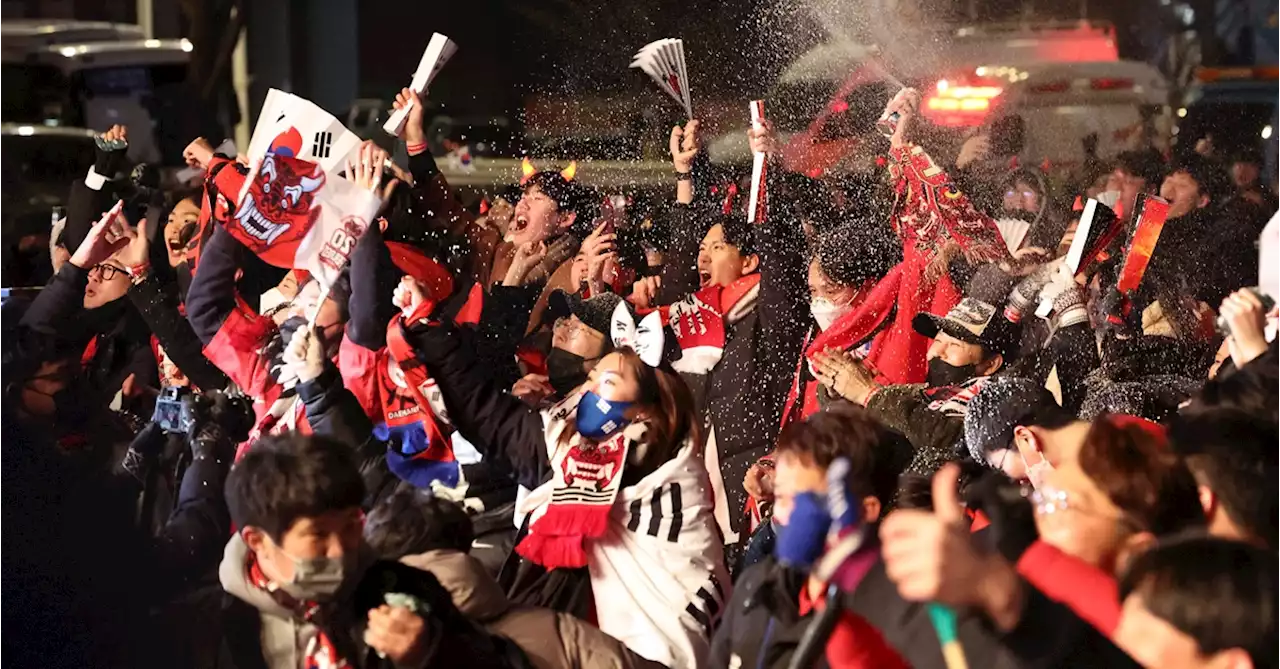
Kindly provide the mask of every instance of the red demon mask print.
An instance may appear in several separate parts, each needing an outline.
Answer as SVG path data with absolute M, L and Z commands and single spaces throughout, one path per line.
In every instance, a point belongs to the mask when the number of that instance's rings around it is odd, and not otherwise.
M 614 439 L 594 446 L 574 445 L 561 464 L 565 482 L 568 486 L 582 488 L 594 487 L 598 491 L 603 490 L 611 483 L 615 476 L 620 475 L 625 463 L 627 449 L 622 439 Z
M 315 194 L 325 182 L 325 175 L 317 164 L 269 153 L 265 157 L 246 197 L 234 217 L 242 234 L 236 236 L 259 256 L 271 248 L 286 248 L 302 239 L 320 214 L 320 208 L 313 207 Z

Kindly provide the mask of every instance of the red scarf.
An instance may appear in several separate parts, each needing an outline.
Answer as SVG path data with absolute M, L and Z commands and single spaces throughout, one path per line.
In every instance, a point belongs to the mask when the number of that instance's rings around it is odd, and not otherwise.
M 675 370 L 683 373 L 706 374 L 718 364 L 726 343 L 726 326 L 725 319 L 760 282 L 759 272 L 739 278 L 725 286 L 714 285 L 705 287 L 686 298 L 667 307 L 663 319 L 672 329 L 682 350 L 682 357 L 672 365 Z
M 249 583 L 270 596 L 277 604 L 290 611 L 301 620 L 316 625 L 317 634 L 304 650 L 304 666 L 308 669 L 345 669 L 350 666 L 346 660 L 340 656 L 336 648 L 322 627 L 314 622 L 321 606 L 315 602 L 297 600 L 282 589 L 262 572 L 254 554 L 250 552 L 246 568 Z
M 444 462 L 451 462 L 455 460 L 449 440 L 444 435 L 437 422 L 426 394 L 432 382 L 423 363 L 417 359 L 413 348 L 404 337 L 405 322 L 416 323 L 426 319 L 434 311 L 436 303 L 429 299 L 424 301 L 407 317 L 397 316 L 387 329 L 387 351 L 396 361 L 404 375 L 405 385 L 416 401 L 418 410 L 411 416 L 402 416 L 400 423 L 421 420 L 428 440 L 427 448 L 415 457 Z M 383 419 L 392 424 L 392 416 L 386 415 Z
M 567 448 L 562 448 L 552 459 L 553 489 L 544 513 L 531 524 L 528 535 L 516 546 L 516 551 L 523 557 L 550 570 L 562 567 L 582 567 L 587 566 L 586 541 L 603 535 L 607 527 L 609 512 L 621 487 L 622 474 L 633 439 L 628 433 L 636 434 L 644 425 L 633 424 L 600 443 L 591 442 L 574 432 Z M 577 411 L 564 418 L 569 422 L 564 429 L 572 430 Z M 575 394 L 571 398 L 575 404 L 581 395 Z

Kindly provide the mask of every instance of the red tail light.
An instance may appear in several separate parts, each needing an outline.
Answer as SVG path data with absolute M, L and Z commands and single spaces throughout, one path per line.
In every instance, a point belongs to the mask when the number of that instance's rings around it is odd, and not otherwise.
M 924 101 L 924 113 L 935 124 L 946 126 L 973 126 L 980 125 L 996 99 L 1004 92 L 1000 86 L 986 85 L 982 82 L 971 83 L 951 83 L 946 80 L 942 80 L 937 83 L 936 90 Z
M 1125 78 L 1099 78 L 1091 80 L 1090 85 L 1093 90 L 1124 90 L 1131 89 L 1135 86 L 1133 79 Z
M 1053 83 L 1039 84 L 1030 87 L 1031 92 L 1036 93 L 1059 93 L 1066 92 L 1070 87 L 1070 82 L 1066 81 L 1051 82 Z

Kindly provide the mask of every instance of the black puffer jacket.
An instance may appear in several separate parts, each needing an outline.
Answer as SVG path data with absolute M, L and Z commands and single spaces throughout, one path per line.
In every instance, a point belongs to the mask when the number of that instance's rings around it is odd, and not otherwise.
M 805 245 L 801 226 L 780 200 L 770 199 L 770 218 L 754 230 L 761 276 L 755 306 L 735 323 L 726 318 L 723 356 L 707 375 L 683 374 L 693 394 L 708 439 L 714 434 L 719 472 L 723 484 L 732 533 L 741 533 L 747 495 L 741 483 L 750 465 L 773 449 L 781 423 L 781 415 L 809 324 Z M 662 283 L 657 303 L 672 304 L 699 290 L 697 258 L 701 241 L 713 222 L 712 212 L 676 204 L 674 208 L 673 239 L 661 277 Z

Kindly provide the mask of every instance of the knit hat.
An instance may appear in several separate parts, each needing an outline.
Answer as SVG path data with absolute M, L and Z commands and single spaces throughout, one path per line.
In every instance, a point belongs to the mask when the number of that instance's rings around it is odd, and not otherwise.
M 556 289 L 548 298 L 548 307 L 552 316 L 557 319 L 574 315 L 588 327 L 602 334 L 607 341 L 610 335 L 612 314 L 622 298 L 614 293 L 606 291 L 584 300 L 580 295 Z
M 1028 379 L 1012 377 L 992 377 L 968 404 L 968 410 L 964 418 L 964 442 L 970 454 L 976 462 L 986 462 L 985 455 L 989 452 L 1009 447 L 1014 438 L 1014 429 L 1036 413 L 1038 408 L 1058 406 L 1052 395 L 1040 384 Z

